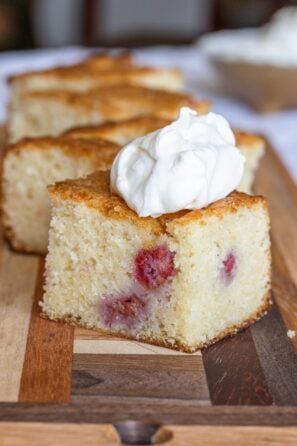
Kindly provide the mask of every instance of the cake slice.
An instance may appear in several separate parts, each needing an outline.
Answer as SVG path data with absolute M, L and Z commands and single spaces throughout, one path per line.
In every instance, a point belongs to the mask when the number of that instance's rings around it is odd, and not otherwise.
M 72 92 L 86 92 L 93 89 L 104 86 L 110 86 L 124 84 L 138 85 L 162 90 L 175 91 L 181 91 L 183 86 L 183 79 L 180 70 L 176 69 L 171 69 L 132 65 L 122 65 L 118 64 L 109 68 L 99 70 L 94 63 L 86 63 L 71 67 L 59 68 L 38 72 L 39 71 L 21 74 L 10 78 L 10 84 L 12 95 L 12 102 L 21 99 L 21 95 L 30 91 L 41 91 L 64 90 Z
M 126 70 L 135 66 L 131 52 L 122 52 L 118 54 L 112 54 L 103 52 L 96 54 L 96 53 L 74 65 L 66 66 L 60 66 L 43 70 L 26 71 L 26 72 L 10 76 L 8 79 L 10 90 L 11 102 L 16 103 L 23 93 L 30 91 L 61 89 L 62 85 L 68 90 L 81 91 L 88 87 L 88 83 L 84 79 L 84 75 L 91 73 L 101 76 L 103 72 L 115 70 L 117 73 L 120 68 Z
M 114 142 L 123 145 L 138 137 L 168 125 L 172 121 L 167 119 L 151 116 L 142 116 L 119 122 L 109 122 L 96 126 L 89 126 L 71 129 L 64 134 L 69 138 L 103 138 Z M 265 151 L 265 142 L 263 138 L 257 135 L 240 131 L 233 131 L 236 138 L 236 145 L 244 156 L 246 160 L 243 177 L 240 184 L 237 189 L 242 192 L 248 193 L 252 193 L 252 187 L 257 169 Z
M 84 94 L 72 93 L 65 91 L 37 92 L 30 92 L 22 94 L 22 100 L 16 104 L 12 103 L 8 123 L 8 133 L 10 141 L 15 142 L 23 137 L 32 136 L 57 135 L 72 127 L 93 124 L 97 124 L 107 121 L 119 121 L 141 115 L 153 114 L 158 117 L 174 120 L 182 106 L 188 106 L 200 113 L 206 112 L 209 107 L 209 103 L 199 101 L 188 95 L 155 90 L 137 86 L 120 85 L 118 86 L 100 88 Z
M 43 315 L 53 320 L 68 321 L 87 328 L 101 329 L 120 336 L 190 352 L 208 345 L 249 325 L 261 317 L 267 310 L 270 304 L 270 256 L 269 221 L 266 202 L 261 196 L 250 196 L 236 192 L 204 209 L 193 211 L 182 211 L 157 218 L 139 218 L 119 196 L 110 193 L 109 172 L 97 172 L 83 179 L 71 180 L 59 183 L 49 188 L 52 204 L 52 216 L 50 228 L 49 251 L 46 261 L 46 280 L 42 308 Z
M 92 54 L 81 62 L 82 65 L 85 65 L 91 68 L 99 71 L 108 70 L 116 68 L 133 66 L 135 64 L 132 53 L 129 51 L 122 51 L 118 53 L 104 52 L 94 53 Z M 64 69 L 65 67 L 61 68 Z
M 93 55 L 77 64 L 69 66 L 61 66 L 44 70 L 37 70 L 14 75 L 9 78 L 9 82 L 11 89 L 11 95 L 14 100 L 26 91 L 47 91 L 59 89 L 82 92 L 101 86 L 128 83 L 139 85 L 149 86 L 155 88 L 176 91 L 181 91 L 183 84 L 183 80 L 181 71 L 177 69 L 156 68 L 145 66 L 139 66 L 134 62 L 132 54 L 128 52 L 124 52 L 114 55 L 107 53 L 101 53 Z
M 69 140 L 65 138 L 54 138 L 46 137 L 34 140 L 26 139 L 16 144 L 8 146 L 3 163 L 2 188 L 2 215 L 3 225 L 6 236 L 16 250 L 34 253 L 43 254 L 47 252 L 49 222 L 50 218 L 50 204 L 46 186 L 52 183 L 69 178 L 75 178 L 85 175 L 98 169 L 106 169 L 110 167 L 115 156 L 119 150 L 119 146 L 111 142 L 98 139 L 94 140 Z

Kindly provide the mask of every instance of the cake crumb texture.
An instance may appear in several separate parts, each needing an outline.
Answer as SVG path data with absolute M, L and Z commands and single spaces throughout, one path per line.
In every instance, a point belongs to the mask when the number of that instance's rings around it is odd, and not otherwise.
M 48 242 L 48 232 L 50 216 L 50 203 L 46 187 L 50 184 L 66 178 L 77 178 L 99 169 L 103 170 L 109 168 L 120 147 L 116 144 L 109 141 L 99 140 L 68 140 L 64 138 L 47 138 L 27 139 L 9 146 L 6 151 L 3 162 L 2 189 L 2 218 L 5 234 L 16 250 L 41 254 L 46 254 Z
M 42 309 L 45 316 L 57 320 L 67 320 L 85 327 L 99 329 L 126 337 L 191 352 L 210 344 L 247 326 L 263 315 L 270 306 L 270 261 L 269 221 L 266 201 L 262 197 L 250 196 L 236 192 L 204 209 L 181 212 L 156 218 L 141 219 L 127 207 L 121 198 L 113 195 L 109 191 L 108 172 L 93 174 L 84 179 L 66 181 L 50 187 L 53 211 L 50 229 L 49 251 L 46 262 L 46 283 Z

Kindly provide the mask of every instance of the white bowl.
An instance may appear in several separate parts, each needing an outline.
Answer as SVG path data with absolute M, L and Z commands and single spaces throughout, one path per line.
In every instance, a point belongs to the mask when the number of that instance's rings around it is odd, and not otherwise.
M 241 31 L 224 31 L 208 35 L 199 40 L 199 45 L 202 50 L 209 58 L 219 74 L 221 83 L 224 90 L 227 94 L 237 97 L 260 111 L 272 111 L 292 107 L 297 107 L 297 65 L 292 64 L 288 64 L 287 57 L 280 58 L 274 62 L 273 55 L 268 51 L 262 55 L 260 51 L 255 51 L 255 46 L 252 39 L 256 36 L 256 31 L 252 30 L 243 30 Z M 241 56 L 239 49 L 241 41 L 243 54 Z M 247 45 L 247 39 L 252 45 Z

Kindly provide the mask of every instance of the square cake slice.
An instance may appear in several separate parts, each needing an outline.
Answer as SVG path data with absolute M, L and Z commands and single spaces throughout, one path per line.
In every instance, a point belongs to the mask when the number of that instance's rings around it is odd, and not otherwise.
M 110 72 L 114 71 L 117 72 L 121 69 L 126 70 L 136 66 L 131 52 L 126 51 L 116 54 L 112 54 L 107 52 L 95 53 L 88 57 L 83 59 L 75 64 L 58 66 L 51 68 L 40 70 L 25 71 L 25 72 L 13 75 L 8 78 L 9 84 L 13 91 L 11 95 L 23 93 L 26 91 L 48 90 L 60 88 L 59 80 L 62 83 L 72 79 L 80 73 L 84 73 L 89 72 L 94 73 Z M 69 89 L 80 90 L 80 85 L 72 85 L 70 81 L 68 84 Z
M 128 120 L 117 122 L 107 122 L 97 126 L 89 126 L 71 129 L 65 133 L 65 136 L 72 138 L 103 138 L 114 142 L 123 145 L 138 137 L 166 126 L 170 124 L 171 120 L 152 116 L 139 116 L 141 117 L 132 118 Z M 252 188 L 256 172 L 259 166 L 260 161 L 264 154 L 265 150 L 265 142 L 263 138 L 255 134 L 234 130 L 234 134 L 236 139 L 236 145 L 245 158 L 246 162 L 244 168 L 244 173 L 237 190 L 248 194 L 252 193 Z
M 99 169 L 109 169 L 120 147 L 115 143 L 98 139 L 94 140 L 86 140 L 44 137 L 46 138 L 25 139 L 13 145 L 8 146 L 3 161 L 2 190 L 2 209 L 3 225 L 6 236 L 16 250 L 46 255 L 48 242 L 48 232 L 50 216 L 50 203 L 46 187 L 54 182 L 71 178 L 77 178 Z
M 23 94 L 21 100 L 16 103 L 11 102 L 8 123 L 8 137 L 11 142 L 15 142 L 24 137 L 49 136 L 58 135 L 72 127 L 94 124 L 99 124 L 106 121 L 119 121 L 141 115 L 153 114 L 155 116 L 172 120 L 176 118 L 181 107 L 188 106 L 200 113 L 205 113 L 209 108 L 209 103 L 200 101 L 187 94 L 175 93 L 129 85 L 106 86 L 86 93 L 72 93 L 64 90 L 44 92 L 28 92 Z
M 249 325 L 264 315 L 270 304 L 270 262 L 269 218 L 265 199 L 259 196 L 250 196 L 236 192 L 204 209 L 193 211 L 182 211 L 157 218 L 141 218 L 127 206 L 123 200 L 110 192 L 109 172 L 96 172 L 83 179 L 65 181 L 49 187 L 52 204 L 52 217 L 50 227 L 49 250 L 46 261 L 46 280 L 42 308 L 43 315 L 54 320 L 68 321 L 87 328 L 101 329 L 120 336 L 190 352 L 208 345 Z
M 33 72 L 27 73 L 13 77 L 10 81 L 12 92 L 13 100 L 19 98 L 21 94 L 30 91 L 47 91 L 63 89 L 72 92 L 85 92 L 99 87 L 124 84 L 136 85 L 163 90 L 172 91 L 181 91 L 183 86 L 182 74 L 179 70 L 175 69 L 156 68 L 143 66 L 123 66 L 99 71 L 88 65 L 80 65 L 70 68 L 60 68 L 49 70 L 42 72 Z
M 182 73 L 179 69 L 171 68 L 161 68 L 137 65 L 133 60 L 132 54 L 127 53 L 121 53 L 115 56 L 104 54 L 90 57 L 75 65 L 57 67 L 44 70 L 39 70 L 27 72 L 12 76 L 9 79 L 12 102 L 18 101 L 21 95 L 26 92 L 35 91 L 65 90 L 75 92 L 86 92 L 97 87 L 125 84 L 137 85 L 169 91 L 181 91 L 183 86 L 183 78 Z

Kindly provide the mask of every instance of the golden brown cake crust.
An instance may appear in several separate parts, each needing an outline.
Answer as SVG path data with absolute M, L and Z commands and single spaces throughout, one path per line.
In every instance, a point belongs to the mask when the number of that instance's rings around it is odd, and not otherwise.
M 135 115 L 143 115 L 152 114 L 156 116 L 172 119 L 176 119 L 179 109 L 183 106 L 188 106 L 200 113 L 205 113 L 209 108 L 209 103 L 205 101 L 200 101 L 186 94 L 176 93 L 136 86 L 128 85 L 116 85 L 112 87 L 108 86 L 91 90 L 86 93 L 76 93 L 65 91 L 51 90 L 53 91 L 41 91 L 25 92 L 22 96 L 23 100 L 37 99 L 41 100 L 58 102 L 71 107 L 75 107 L 84 111 L 98 111 L 108 120 L 126 119 L 127 115 L 131 114 L 131 106 L 135 112 Z
M 25 138 L 14 144 L 11 144 L 6 147 L 5 157 L 12 153 L 17 154 L 25 150 L 29 151 L 54 149 L 57 148 L 65 153 L 65 154 L 74 158 L 84 157 L 88 157 L 101 163 L 103 168 L 109 168 L 114 158 L 120 149 L 119 145 L 103 139 L 71 139 L 64 137 L 42 137 L 38 138 Z
M 136 82 L 145 77 L 154 74 L 162 73 L 173 74 L 176 76 L 181 78 L 181 72 L 176 69 L 159 69 L 151 67 L 139 66 L 118 66 L 107 68 L 104 70 L 99 70 L 92 68 L 92 65 L 87 65 L 83 64 L 72 67 L 72 69 L 68 68 L 59 68 L 47 71 L 42 73 L 38 72 L 27 74 L 23 74 L 21 78 L 26 79 L 41 76 L 47 78 L 55 77 L 64 80 L 79 81 L 80 79 L 87 80 L 92 80 L 102 85 L 106 85 L 127 84 Z M 20 79 L 19 75 L 18 79 Z
M 215 338 L 208 342 L 191 347 L 181 342 L 169 343 L 161 339 L 148 337 L 134 337 L 125 335 L 118 333 L 117 334 L 104 330 L 100 329 L 100 332 L 104 332 L 107 334 L 111 334 L 117 337 L 155 345 L 161 347 L 168 348 L 187 353 L 192 353 L 205 348 L 225 338 L 232 337 L 240 331 L 248 327 L 265 315 L 268 311 L 272 304 L 271 293 L 269 289 L 270 285 L 268 283 L 267 288 L 268 290 L 263 297 L 263 302 L 261 306 L 245 320 L 238 324 L 235 324 L 219 333 Z M 41 317 L 59 322 L 68 323 L 75 326 L 79 326 L 85 328 L 90 328 L 80 322 L 80 320 L 71 316 L 60 318 L 50 318 L 46 313 L 41 313 Z M 92 328 L 92 330 L 96 330 L 96 328 Z
M 139 226 L 148 228 L 156 233 L 160 233 L 165 232 L 167 225 L 185 225 L 199 220 L 199 224 L 204 224 L 209 217 L 214 216 L 218 218 L 223 218 L 227 212 L 235 212 L 241 208 L 253 208 L 259 204 L 264 206 L 268 214 L 267 201 L 261 196 L 251 196 L 235 191 L 225 198 L 221 200 L 216 201 L 206 208 L 192 211 L 181 211 L 170 214 L 165 214 L 157 218 L 148 217 L 144 218 L 140 218 L 133 210 L 129 208 L 123 199 L 117 195 L 110 192 L 110 171 L 101 172 L 101 171 L 89 175 L 81 179 L 67 180 L 48 187 L 51 197 L 54 198 L 67 199 L 82 203 L 89 207 L 99 211 L 108 217 L 114 219 L 131 221 Z
M 237 147 L 246 146 L 250 148 L 263 144 L 264 146 L 265 142 L 264 138 L 259 135 L 252 133 L 242 132 L 244 131 L 233 130 L 235 135 Z
M 151 132 L 164 127 L 170 124 L 173 120 L 148 115 L 129 119 L 118 122 L 108 122 L 98 125 L 74 128 L 64 133 L 65 136 L 73 138 L 85 138 L 100 137 L 112 140 L 114 135 L 122 133 L 128 133 L 132 139 L 140 135 L 144 135 Z M 241 131 L 233 130 L 236 140 L 236 144 L 238 147 L 245 146 L 252 148 L 260 144 L 264 144 L 264 139 L 258 135 Z
M 8 81 L 12 82 L 15 80 L 28 78 L 41 75 L 44 76 L 57 76 L 66 77 L 79 75 L 87 70 L 97 72 L 109 70 L 113 70 L 126 69 L 134 66 L 132 53 L 128 52 L 123 52 L 116 55 L 112 55 L 109 53 L 105 52 L 103 53 L 94 54 L 77 64 L 68 66 L 61 66 L 44 70 L 31 71 L 11 76 Z
M 107 139 L 112 138 L 114 134 L 121 133 L 128 133 L 132 135 L 132 138 L 142 134 L 143 135 L 164 127 L 173 122 L 170 120 L 153 116 L 138 116 L 140 117 L 133 118 L 118 122 L 106 122 L 100 125 L 73 128 L 65 132 L 64 135 L 71 138 L 83 138 L 102 137 Z
M 158 220 L 149 217 L 145 218 L 139 218 L 136 213 L 127 206 L 123 199 L 118 196 L 110 192 L 110 182 L 109 184 L 110 171 L 103 172 L 99 171 L 82 178 L 75 180 L 67 180 L 48 187 L 49 192 L 52 198 L 58 197 L 64 199 L 69 199 L 78 202 L 83 202 L 90 208 L 98 210 L 108 217 L 114 219 L 131 221 L 141 227 L 148 228 L 156 234 L 160 234 L 164 232 L 162 226 Z
M 192 222 L 197 222 L 198 219 L 200 224 L 206 224 L 208 217 L 214 216 L 220 219 L 224 217 L 228 213 L 232 213 L 236 212 L 241 208 L 252 209 L 259 205 L 263 206 L 267 214 L 267 220 L 268 218 L 268 205 L 266 199 L 262 196 L 249 195 L 236 191 L 234 191 L 225 198 L 217 201 L 209 205 L 208 207 L 196 210 L 184 212 L 185 213 L 177 218 L 173 219 L 165 215 L 159 218 L 164 219 L 170 223 L 174 223 L 174 225 L 187 225 Z
M 109 69 L 115 67 L 132 66 L 134 63 L 133 56 L 132 52 L 126 50 L 116 54 L 112 54 L 109 52 L 94 53 L 82 62 L 92 68 L 99 69 L 104 69 L 102 70 Z

